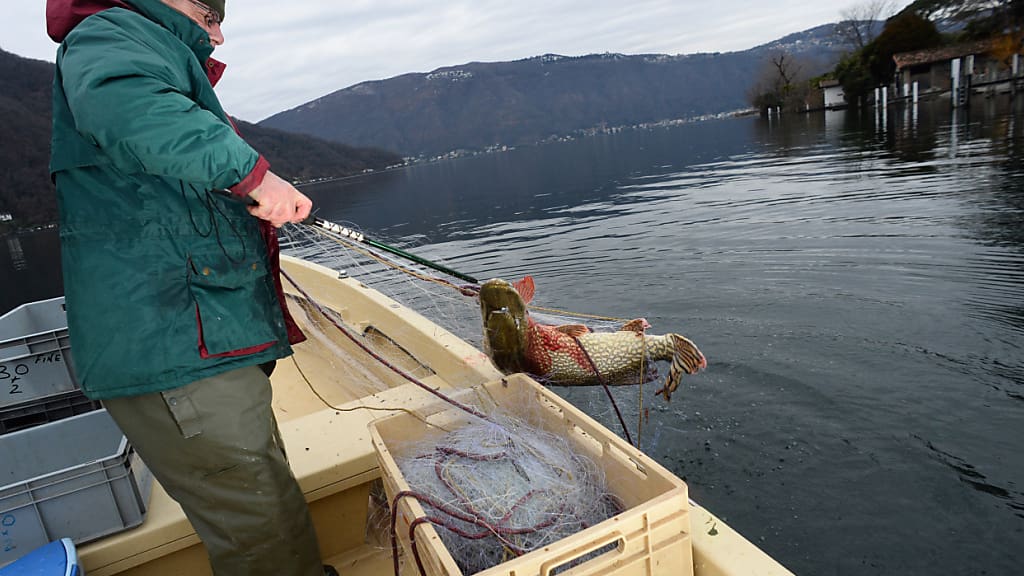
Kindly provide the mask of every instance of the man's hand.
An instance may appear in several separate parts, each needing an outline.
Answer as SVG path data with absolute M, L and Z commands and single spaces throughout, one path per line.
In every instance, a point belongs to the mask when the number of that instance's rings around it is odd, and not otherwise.
M 268 221 L 275 227 L 280 227 L 289 222 L 298 223 L 308 217 L 312 207 L 312 201 L 293 186 L 273 173 L 268 171 L 264 177 L 262 183 L 250 192 L 249 196 L 258 202 L 258 206 L 249 207 L 250 214 L 258 218 Z

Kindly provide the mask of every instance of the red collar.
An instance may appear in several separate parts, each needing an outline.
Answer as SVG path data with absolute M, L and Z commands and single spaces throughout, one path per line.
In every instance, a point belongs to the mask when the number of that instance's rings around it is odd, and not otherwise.
M 131 10 L 133 8 L 121 0 L 47 0 L 46 11 L 47 34 L 56 42 L 62 42 L 67 35 L 84 19 L 96 13 L 111 8 L 118 7 Z

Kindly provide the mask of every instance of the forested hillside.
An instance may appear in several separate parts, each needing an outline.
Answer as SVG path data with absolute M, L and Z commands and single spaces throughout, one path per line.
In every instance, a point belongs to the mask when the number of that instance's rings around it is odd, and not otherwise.
M 47 62 L 22 58 L 0 50 L 0 133 L 3 137 L 0 141 L 0 213 L 10 213 L 22 224 L 37 224 L 54 221 L 56 212 L 56 201 L 48 173 L 51 106 L 51 86 L 54 65 Z

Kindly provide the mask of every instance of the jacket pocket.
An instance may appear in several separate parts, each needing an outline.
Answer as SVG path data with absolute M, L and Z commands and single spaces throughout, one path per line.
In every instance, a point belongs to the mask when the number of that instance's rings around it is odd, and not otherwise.
M 274 345 L 279 339 L 277 327 L 282 323 L 274 295 L 270 292 L 266 266 L 259 262 L 233 263 L 223 261 L 223 256 L 208 261 L 196 256 L 190 257 L 188 280 L 190 293 L 196 308 L 199 353 L 202 358 L 238 356 L 260 352 Z

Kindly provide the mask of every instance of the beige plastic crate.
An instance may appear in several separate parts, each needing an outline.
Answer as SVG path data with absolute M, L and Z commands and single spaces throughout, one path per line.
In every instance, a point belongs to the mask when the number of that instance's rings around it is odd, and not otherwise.
M 589 454 L 604 470 L 608 488 L 625 506 L 623 513 L 548 546 L 477 573 L 482 576 L 551 576 L 615 575 L 620 576 L 693 576 L 693 562 L 688 493 L 683 481 L 592 419 L 527 376 L 516 374 L 461 395 L 459 399 L 466 402 L 490 399 L 520 417 L 551 432 L 569 435 L 578 449 Z M 407 412 L 374 421 L 369 426 L 389 501 L 393 503 L 396 493 L 410 489 L 394 459 L 414 440 L 445 434 Z M 433 576 L 459 576 L 463 574 L 433 526 L 423 522 L 417 527 L 416 546 L 426 574 Z M 410 522 L 426 514 L 415 498 L 399 499 L 396 531 L 405 554 L 406 571 L 415 575 L 417 570 L 408 536 Z M 466 414 L 445 404 L 426 420 L 449 429 L 466 423 Z M 600 554 L 570 568 L 569 563 L 601 550 Z

